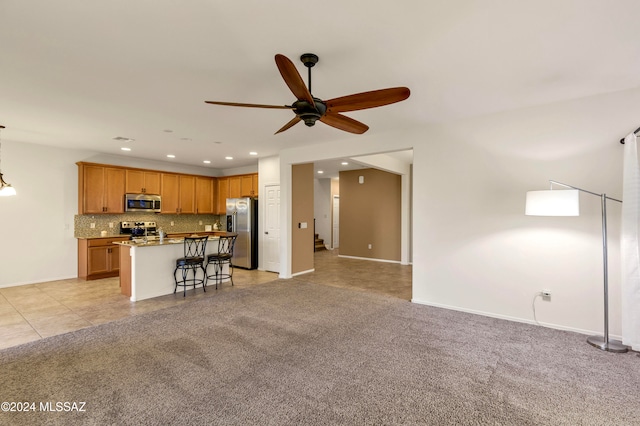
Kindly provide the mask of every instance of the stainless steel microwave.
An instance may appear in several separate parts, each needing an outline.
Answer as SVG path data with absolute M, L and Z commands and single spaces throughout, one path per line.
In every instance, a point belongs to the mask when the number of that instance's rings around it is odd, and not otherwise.
M 161 210 L 161 195 L 137 194 L 125 194 L 125 211 L 130 212 L 150 212 L 159 213 Z

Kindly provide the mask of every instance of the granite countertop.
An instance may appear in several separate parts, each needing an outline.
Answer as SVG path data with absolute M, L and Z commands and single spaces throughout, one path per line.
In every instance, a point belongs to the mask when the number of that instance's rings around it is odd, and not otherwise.
M 126 246 L 136 247 L 147 246 L 156 246 L 165 245 L 180 244 L 184 243 L 184 237 L 172 237 L 174 238 L 165 237 L 162 242 L 159 240 L 152 240 L 145 242 L 141 239 L 121 241 L 112 242 L 115 244 Z M 209 240 L 218 239 L 214 235 L 212 238 L 210 235 Z M 193 236 L 202 236 L 204 235 L 193 234 Z
M 186 234 L 195 235 L 199 235 L 201 236 L 208 235 L 211 237 L 215 236 L 214 234 L 224 233 L 224 231 L 219 231 L 216 230 L 212 231 L 195 231 L 191 232 L 187 231 L 183 232 L 166 232 L 165 235 L 180 235 L 180 237 L 174 237 L 177 238 L 182 238 L 182 235 Z M 102 236 L 98 235 L 94 236 L 80 236 L 74 237 L 77 239 L 97 239 L 120 238 L 127 238 L 127 239 L 131 236 L 127 234 L 111 234 L 113 235 Z

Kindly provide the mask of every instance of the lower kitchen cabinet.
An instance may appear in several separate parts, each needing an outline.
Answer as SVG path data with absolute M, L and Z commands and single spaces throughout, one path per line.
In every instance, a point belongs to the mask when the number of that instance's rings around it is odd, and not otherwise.
M 128 237 L 115 237 L 111 238 L 100 238 L 78 239 L 78 277 L 82 279 L 89 280 L 118 276 L 120 265 L 120 246 L 112 243 L 115 241 L 123 241 L 128 240 Z

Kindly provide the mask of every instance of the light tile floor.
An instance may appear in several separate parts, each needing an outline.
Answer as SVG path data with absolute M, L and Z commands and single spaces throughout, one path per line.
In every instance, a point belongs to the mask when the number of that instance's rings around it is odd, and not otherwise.
M 180 293 L 136 302 L 132 302 L 120 292 L 118 277 L 89 281 L 70 279 L 4 288 L 0 288 L 0 349 L 18 345 L 43 338 L 101 324 L 119 319 L 186 303 L 206 297 L 214 297 L 218 291 L 233 291 L 237 288 L 245 288 L 266 283 L 278 278 L 276 273 L 253 270 L 249 271 L 238 268 L 234 269 L 234 287 L 224 284 L 216 291 L 211 285 L 206 293 L 200 288 L 187 291 L 186 298 Z M 338 257 L 338 250 L 316 252 L 315 257 L 315 271 L 296 278 L 315 283 L 376 292 L 410 300 L 411 296 L 411 266 Z

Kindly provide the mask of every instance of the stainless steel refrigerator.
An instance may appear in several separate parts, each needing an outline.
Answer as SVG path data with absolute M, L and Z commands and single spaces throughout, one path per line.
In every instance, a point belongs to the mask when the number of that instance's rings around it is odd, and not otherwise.
M 232 261 L 233 266 L 249 269 L 253 269 L 257 268 L 258 262 L 257 239 L 258 235 L 257 198 L 243 197 L 241 198 L 228 198 L 226 201 L 227 231 L 237 233 L 238 237 L 236 239 Z

